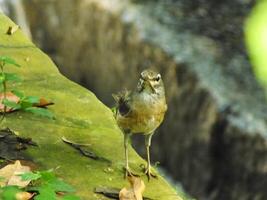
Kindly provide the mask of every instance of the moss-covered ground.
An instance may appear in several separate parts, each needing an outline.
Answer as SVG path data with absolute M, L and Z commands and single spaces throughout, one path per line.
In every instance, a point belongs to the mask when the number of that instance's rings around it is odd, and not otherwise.
M 28 95 L 33 95 L 45 98 L 54 102 L 56 104 L 49 107 L 57 119 L 53 120 L 37 116 L 30 113 L 20 112 L 15 112 L 7 115 L 1 126 L 10 128 L 17 132 L 20 136 L 31 137 L 34 141 L 38 143 L 39 147 L 28 148 L 27 152 L 40 169 L 46 169 L 57 168 L 56 174 L 75 187 L 78 195 L 84 199 L 107 199 L 99 195 L 93 193 L 94 188 L 100 186 L 105 186 L 121 188 L 127 185 L 127 181 L 123 179 L 123 167 L 124 163 L 123 148 L 123 136 L 116 124 L 111 111 L 98 100 L 93 93 L 73 82 L 61 75 L 51 60 L 30 41 L 23 34 L 20 29 L 12 35 L 6 35 L 7 28 L 15 24 L 1 13 L 0 16 L 0 56 L 9 56 L 16 60 L 22 67 L 18 68 L 10 66 L 6 68 L 7 71 L 14 72 L 23 77 L 23 81 L 19 83 L 8 85 L 8 89 L 18 89 L 25 92 Z M 172 200 L 181 199 L 174 189 L 161 177 L 158 179 L 147 182 L 145 175 L 143 179 L 146 185 L 145 196 L 155 199 L 162 200 Z M 63 136 L 70 140 L 80 143 L 90 144 L 90 148 L 97 154 L 111 161 L 111 165 L 103 161 L 90 159 L 83 156 L 77 151 L 68 145 L 63 143 L 61 139 Z M 145 164 L 145 162 L 132 148 L 130 151 L 130 164 L 134 170 L 141 173 L 140 164 Z M 108 167 L 114 170 L 110 172 L 105 172 Z

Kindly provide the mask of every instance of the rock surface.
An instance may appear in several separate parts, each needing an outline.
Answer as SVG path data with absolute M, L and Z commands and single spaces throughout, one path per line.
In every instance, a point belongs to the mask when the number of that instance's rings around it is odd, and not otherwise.
M 176 179 L 182 182 L 186 190 L 201 199 L 231 199 L 235 200 L 262 199 L 267 199 L 267 193 L 265 189 L 267 182 L 267 175 L 266 171 L 267 161 L 266 125 L 267 115 L 266 99 L 263 92 L 255 80 L 245 53 L 242 37 L 242 24 L 252 5 L 252 1 L 210 1 L 206 0 L 196 1 L 184 0 L 180 1 L 170 0 L 163 3 L 159 1 L 134 1 L 98 0 L 60 1 L 30 0 L 25 2 L 30 26 L 34 39 L 46 51 L 50 54 L 64 74 L 94 91 L 96 95 L 108 105 L 112 105 L 111 93 L 116 92 L 124 86 L 129 88 L 133 87 L 141 70 L 148 67 L 155 67 L 162 73 L 167 90 L 169 110 L 164 123 L 153 139 L 152 149 L 154 161 L 160 160 L 162 166 Z
M 124 163 L 123 148 L 123 139 L 122 134 L 117 126 L 110 109 L 105 106 L 96 98 L 94 94 L 69 80 L 60 74 L 52 61 L 23 35 L 22 31 L 19 30 L 12 35 L 6 35 L 9 26 L 14 26 L 14 23 L 2 14 L 0 14 L 0 55 L 6 55 L 11 57 L 17 61 L 22 67 L 17 69 L 11 67 L 6 70 L 17 73 L 24 79 L 21 83 L 13 85 L 9 85 L 8 89 L 19 89 L 23 91 L 28 95 L 33 95 L 47 98 L 56 104 L 48 108 L 55 114 L 55 120 L 40 117 L 29 113 L 19 112 L 8 114 L 1 125 L 1 127 L 8 127 L 13 130 L 22 137 L 31 137 L 40 147 L 28 148 L 27 154 L 40 169 L 46 169 L 57 168 L 56 173 L 67 182 L 75 187 L 78 195 L 84 199 L 108 199 L 93 193 L 94 188 L 100 186 L 123 188 L 128 183 L 123 178 L 123 167 Z M 155 199 L 177 200 L 182 199 L 170 185 L 161 177 L 157 180 L 154 180 L 149 182 L 145 181 L 146 187 L 145 196 Z M 111 161 L 111 164 L 100 160 L 93 160 L 82 156 L 75 150 L 60 140 L 63 136 L 70 140 L 78 143 L 89 144 L 91 149 L 97 154 Z M 135 170 L 140 171 L 139 165 L 145 162 L 131 149 L 130 153 L 131 163 Z M 113 171 L 105 171 L 109 166 Z

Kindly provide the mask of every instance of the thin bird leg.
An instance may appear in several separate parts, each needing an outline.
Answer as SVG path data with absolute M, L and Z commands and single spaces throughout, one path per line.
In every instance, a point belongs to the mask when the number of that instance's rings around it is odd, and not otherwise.
M 132 173 L 129 167 L 128 151 L 129 140 L 131 135 L 130 133 L 125 133 L 124 136 L 124 142 L 125 158 L 125 178 L 127 178 L 129 176 L 137 176 L 136 174 Z
M 147 168 L 145 172 L 146 176 L 147 175 L 149 181 L 151 177 L 155 178 L 157 177 L 154 173 L 153 175 L 151 171 L 150 156 L 150 151 L 151 141 L 153 134 L 153 133 L 145 136 L 145 142 L 147 154 Z
M 125 177 L 129 176 L 128 175 L 129 170 L 128 155 L 128 146 L 130 134 L 126 133 L 124 135 L 124 143 L 125 157 L 125 171 L 126 169 Z

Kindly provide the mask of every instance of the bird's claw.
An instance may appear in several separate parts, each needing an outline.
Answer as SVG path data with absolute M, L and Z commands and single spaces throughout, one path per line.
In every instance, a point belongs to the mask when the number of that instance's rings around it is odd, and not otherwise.
M 129 168 L 125 168 L 125 178 L 130 177 L 128 176 L 132 176 L 139 177 L 139 175 L 135 173 L 132 172 Z
M 151 170 L 151 169 L 149 166 L 145 171 L 145 173 L 148 179 L 148 182 L 151 178 L 152 177 L 153 178 L 157 178 L 157 175 L 152 173 Z

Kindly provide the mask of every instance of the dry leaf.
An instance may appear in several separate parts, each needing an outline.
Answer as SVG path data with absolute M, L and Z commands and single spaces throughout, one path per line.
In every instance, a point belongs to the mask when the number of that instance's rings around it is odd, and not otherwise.
M 40 98 L 40 100 L 39 104 L 35 104 L 34 106 L 41 107 L 45 107 L 50 105 L 54 105 L 54 103 L 52 102 L 50 102 L 43 98 Z
M 136 200 L 134 193 L 132 189 L 129 189 L 129 190 L 125 188 L 124 188 L 120 191 L 119 196 L 119 200 Z
M 119 199 L 119 194 L 121 190 L 121 189 L 109 187 L 105 187 L 106 186 L 102 187 L 96 187 L 94 190 L 95 193 L 100 194 L 101 194 L 106 197 L 113 199 Z M 152 199 L 144 196 L 143 199 L 144 200 L 154 200 Z
M 20 161 L 17 160 L 14 164 L 10 164 L 1 169 L 0 170 L 0 177 L 2 177 L 2 179 L 0 181 L 0 186 L 13 185 L 18 186 L 23 188 L 27 186 L 30 182 L 31 181 L 22 181 L 20 176 L 19 175 L 24 173 L 26 172 L 30 172 L 30 168 L 27 166 L 22 166 L 20 162 Z
M 17 25 L 13 26 L 9 26 L 8 31 L 7 29 L 7 34 L 10 35 L 14 34 L 19 28 L 19 26 Z
M 143 200 L 142 193 L 143 193 L 145 189 L 145 185 L 143 181 L 138 177 L 137 177 L 131 176 L 133 177 L 128 177 L 128 179 L 131 185 L 131 188 L 127 189 L 128 188 L 124 188 L 120 191 L 119 195 L 119 199 L 122 200 Z
M 18 97 L 11 92 L 7 92 L 6 95 L 6 99 L 13 102 L 18 103 L 20 99 L 18 98 L 20 97 Z M 4 98 L 4 94 L 2 93 L 0 93 L 0 102 L 2 102 Z M 4 109 L 4 104 L 0 103 L 0 111 L 2 112 Z M 6 112 L 10 112 L 14 109 L 8 107 L 7 106 Z
M 16 197 L 16 200 L 28 200 L 32 198 L 35 194 L 34 193 L 24 192 L 18 192 L 15 197 Z

